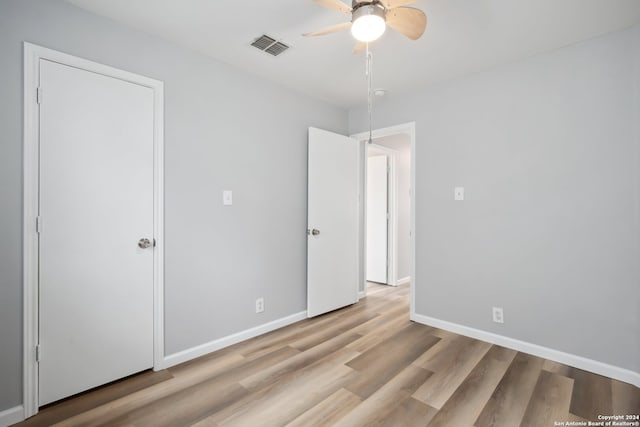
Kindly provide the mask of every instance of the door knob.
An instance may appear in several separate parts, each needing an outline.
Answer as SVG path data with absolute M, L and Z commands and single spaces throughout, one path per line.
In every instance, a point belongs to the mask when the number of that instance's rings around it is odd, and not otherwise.
M 320 231 L 319 230 L 314 228 L 313 230 L 312 228 L 311 234 L 315 236 L 319 235 L 320 233 Z
M 146 249 L 152 246 L 152 242 L 149 239 L 145 238 L 141 238 L 138 243 L 138 246 L 143 249 Z

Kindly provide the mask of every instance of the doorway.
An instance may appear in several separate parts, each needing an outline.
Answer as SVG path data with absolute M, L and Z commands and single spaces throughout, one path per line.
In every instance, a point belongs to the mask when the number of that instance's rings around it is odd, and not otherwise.
M 34 415 L 40 406 L 149 368 L 159 368 L 163 359 L 162 295 L 163 289 L 163 175 L 162 164 L 163 140 L 162 83 L 154 80 L 30 44 L 25 42 L 24 215 L 24 401 L 26 417 Z
M 361 280 L 359 291 L 360 298 L 366 296 L 367 283 L 370 278 L 368 262 L 376 262 L 378 270 L 386 267 L 386 283 L 379 280 L 370 281 L 395 286 L 409 283 L 415 275 L 414 270 L 414 242 L 413 238 L 414 222 L 414 202 L 411 196 L 415 175 L 413 153 L 415 149 L 415 123 L 410 123 L 376 130 L 373 133 L 373 144 L 368 144 L 368 133 L 352 135 L 362 144 L 362 157 L 365 158 L 361 192 L 364 196 L 361 215 L 363 219 L 361 226 Z M 371 248 L 369 240 L 370 233 L 368 229 L 371 218 L 367 211 L 369 191 L 368 184 L 368 166 L 370 153 L 373 157 L 386 156 L 388 164 L 387 196 L 389 220 L 387 224 L 387 255 L 386 260 L 379 255 L 382 251 L 378 248 L 378 257 L 370 257 L 368 252 Z M 413 309 L 413 285 L 411 291 L 411 305 Z M 373 218 L 379 224 L 384 222 L 379 219 Z

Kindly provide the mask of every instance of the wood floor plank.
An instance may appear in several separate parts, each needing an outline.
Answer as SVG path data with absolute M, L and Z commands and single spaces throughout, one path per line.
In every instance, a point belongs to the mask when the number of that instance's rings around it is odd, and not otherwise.
M 522 353 L 518 353 L 474 424 L 477 427 L 487 427 L 516 426 L 521 422 L 543 366 L 544 359 Z
M 457 335 L 455 333 L 440 329 L 434 327 L 434 331 L 433 330 L 432 334 L 439 337 L 443 339 L 449 339 Z
M 145 394 L 134 393 L 122 399 L 115 400 L 107 405 L 92 410 L 66 421 L 61 425 L 100 425 L 114 423 L 117 418 L 122 421 L 129 419 L 129 414 L 139 414 L 140 417 L 144 418 L 143 414 L 150 411 L 159 406 L 179 402 L 186 389 L 192 392 L 199 390 L 198 384 L 217 384 L 228 385 L 250 373 L 283 358 L 287 358 L 300 352 L 291 348 L 284 348 L 276 350 L 260 359 L 248 363 L 241 355 L 227 354 L 219 359 L 211 360 L 207 363 L 192 363 L 186 371 L 183 367 L 171 368 L 171 373 L 175 376 L 172 380 L 158 386 L 150 388 Z M 242 389 L 237 389 L 236 397 L 242 395 Z M 198 403 L 215 406 L 212 401 L 205 403 L 198 401 Z M 91 423 L 85 419 L 95 419 Z
M 240 354 L 234 353 L 228 353 L 225 357 L 218 359 L 200 361 L 199 358 L 186 364 L 181 364 L 168 369 L 171 374 L 178 380 L 187 384 L 194 384 L 217 376 L 248 363 L 248 360 Z M 273 354 L 283 348 L 279 347 L 277 348 L 272 348 L 269 354 Z
M 336 422 L 361 403 L 362 401 L 359 397 L 345 389 L 341 388 L 321 402 L 302 414 L 286 425 L 286 427 L 307 427 L 311 426 L 318 427 L 330 427 L 334 426 Z
M 357 340 L 361 335 L 354 333 L 347 332 L 322 343 L 308 350 L 269 366 L 244 378 L 239 382 L 242 386 L 250 390 L 255 390 L 273 383 L 283 376 L 309 365 L 338 350 Z
M 110 402 L 62 421 L 55 425 L 59 427 L 92 426 L 98 426 L 105 420 L 113 419 L 177 392 L 182 389 L 189 387 L 215 375 L 238 366 L 246 361 L 241 355 L 229 354 L 224 357 L 213 360 L 209 366 L 200 366 L 193 371 L 160 383 Z
M 343 386 L 337 384 L 335 390 L 330 391 L 324 390 L 325 396 L 318 396 L 312 387 L 313 376 L 320 375 L 330 367 L 346 368 L 350 372 L 354 371 L 343 365 L 360 354 L 347 348 L 343 348 L 305 367 L 281 377 L 273 384 L 254 391 L 247 397 L 194 424 L 194 426 L 203 427 L 217 426 L 223 422 L 232 418 L 237 415 L 242 415 L 245 419 L 253 417 L 262 422 L 262 415 L 258 413 L 262 406 L 276 395 L 290 394 L 302 399 L 309 394 L 313 395 L 309 401 L 318 403 Z M 309 405 L 305 407 L 297 407 L 293 416 L 290 412 L 291 419 L 283 421 L 281 425 L 291 421 L 314 405 Z M 304 392 L 296 388 L 304 384 Z
M 635 415 L 640 415 L 640 388 L 634 386 L 630 384 L 615 380 L 612 380 L 612 413 L 616 414 Z
M 553 426 L 556 421 L 564 421 L 568 416 L 574 382 L 571 378 L 551 373 L 542 369 L 532 396 L 524 415 L 521 427 L 530 427 Z
M 597 416 L 604 414 L 612 414 L 612 386 L 611 379 L 584 371 L 576 368 L 572 368 L 569 377 L 574 379 L 574 384 L 570 408 L 570 412 L 582 418 L 589 420 L 597 421 Z
M 310 319 L 306 319 L 289 326 L 252 339 L 235 345 L 236 349 L 234 351 L 243 355 L 246 359 L 250 360 L 261 356 L 272 351 L 274 347 L 290 346 L 293 341 L 303 338 L 318 329 L 324 329 L 329 326 L 342 319 L 346 318 L 348 313 L 338 311 L 327 314 L 318 318 Z
M 383 294 L 396 296 L 400 295 L 407 296 L 410 291 L 410 287 L 408 284 L 404 285 L 400 285 L 395 287 L 393 286 L 377 284 L 373 282 L 368 282 L 367 292 L 366 293 L 367 297 L 373 296 L 377 296 Z
M 432 427 L 463 426 L 471 426 L 478 417 L 516 355 L 516 351 L 493 345 L 491 348 L 472 370 L 468 376 L 441 408 L 428 425 Z
M 306 335 L 290 343 L 289 345 L 294 348 L 304 351 L 321 343 L 335 336 L 355 328 L 360 325 L 378 316 L 378 313 L 362 313 L 352 318 L 346 318 L 327 327 Z
M 379 425 L 384 421 L 385 417 L 397 407 L 405 397 L 409 397 L 432 373 L 416 366 L 408 364 L 405 368 L 378 389 L 359 405 L 333 425 L 337 427 L 360 426 L 374 426 Z
M 491 348 L 491 344 L 461 336 L 455 336 L 450 339 L 443 339 L 417 360 L 415 364 L 435 373 L 414 393 L 413 397 L 422 402 L 437 409 L 441 408 L 478 363 Z
M 441 339 L 430 334 L 431 329 L 415 324 L 410 324 L 383 342 L 346 364 L 356 370 L 359 374 L 357 379 L 346 387 L 350 391 L 365 399 L 432 346 Z
M 549 360 L 545 360 L 543 366 L 543 370 L 562 376 L 569 377 L 571 370 L 569 366 L 553 361 Z
M 472 350 L 477 347 L 483 353 L 477 358 L 476 363 L 481 359 L 491 346 L 490 344 L 467 337 L 453 334 L 441 339 L 437 344 L 422 355 L 413 364 L 436 373 L 439 372 L 449 370 L 456 360 L 465 360 L 466 355 Z
M 114 419 L 104 420 L 98 425 L 106 427 L 122 427 L 131 425 L 140 426 L 168 427 L 175 426 L 187 426 L 249 395 L 249 391 L 237 384 L 231 384 L 210 380 L 185 389 L 165 398 Z
M 433 418 L 437 414 L 438 410 L 423 403 L 409 396 L 407 396 L 400 402 L 398 406 L 385 416 L 383 420 L 380 421 L 379 426 L 382 427 L 425 427 Z
M 583 418 L 571 413 L 570 412 L 566 418 L 566 421 L 570 421 L 576 423 L 583 423 L 588 424 L 589 422 L 590 421 L 594 421 L 594 420 L 589 420 Z M 581 424 L 574 424 L 579 426 Z M 595 420 L 595 421 L 598 421 L 599 420 Z
M 391 322 L 403 322 L 407 324 L 410 323 L 408 311 L 409 311 L 409 305 L 403 303 L 392 309 L 383 311 L 378 311 L 380 315 L 364 323 L 353 329 L 353 331 L 367 336 L 370 332 L 380 333 L 382 329 L 387 327 Z
M 281 361 L 286 360 L 299 354 L 298 350 L 288 347 L 284 347 L 263 356 L 221 373 L 214 377 L 186 388 L 149 404 L 129 412 L 118 418 L 109 421 L 108 425 L 120 425 L 127 422 L 133 422 L 139 425 L 152 425 L 158 422 L 162 425 L 170 426 L 175 425 L 188 425 L 212 414 L 248 395 L 249 391 L 238 383 L 245 377 Z
M 371 314 L 379 314 L 395 307 L 389 307 L 389 302 L 386 298 L 370 299 L 365 298 L 359 303 L 341 310 L 337 310 L 311 319 L 305 319 L 283 328 L 258 336 L 225 349 L 220 352 L 233 352 L 242 354 L 248 360 L 259 357 L 266 353 L 273 351 L 274 347 L 288 346 L 297 340 L 303 338 L 316 331 L 320 331 L 332 326 L 346 319 L 353 318 L 362 313 Z
M 255 399 L 241 411 L 235 413 L 220 422 L 220 426 L 228 427 L 235 426 L 243 427 L 254 424 L 259 419 L 261 426 L 283 426 L 322 401 L 349 382 L 356 374 L 354 370 L 342 364 L 328 363 L 322 363 L 317 365 L 312 369 L 303 370 L 300 375 L 294 376 L 286 383 L 272 389 L 260 399 Z
M 365 334 L 359 339 L 348 345 L 351 348 L 362 353 L 367 351 L 380 344 L 411 324 L 408 317 L 400 316 L 396 316 L 396 318 L 391 320 L 382 318 L 383 322 L 374 333 Z

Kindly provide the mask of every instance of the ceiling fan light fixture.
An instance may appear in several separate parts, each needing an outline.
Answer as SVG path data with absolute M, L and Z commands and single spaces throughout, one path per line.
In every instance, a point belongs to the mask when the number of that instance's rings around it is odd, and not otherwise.
M 385 14 L 385 9 L 381 6 L 377 4 L 369 4 L 358 7 L 353 12 L 351 31 L 353 36 L 359 41 L 364 42 L 370 42 L 378 39 L 386 31 Z

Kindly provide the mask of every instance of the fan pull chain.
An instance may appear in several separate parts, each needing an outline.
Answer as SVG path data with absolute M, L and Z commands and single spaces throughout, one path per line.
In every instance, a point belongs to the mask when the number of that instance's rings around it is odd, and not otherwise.
M 372 80 L 373 76 L 372 61 L 372 54 L 369 49 L 369 43 L 366 43 L 366 73 L 368 80 L 368 103 L 369 125 L 369 138 L 368 143 L 372 144 L 372 123 L 373 101 L 373 93 Z

